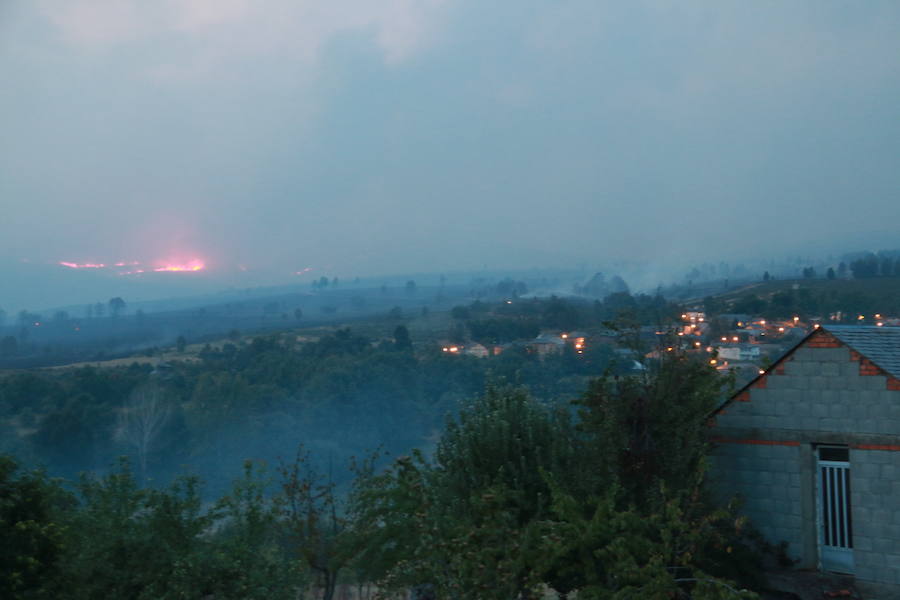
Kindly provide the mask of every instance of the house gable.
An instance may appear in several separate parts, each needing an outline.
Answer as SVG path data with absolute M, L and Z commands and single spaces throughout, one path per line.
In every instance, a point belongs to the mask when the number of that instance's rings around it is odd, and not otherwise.
M 883 434 L 900 434 L 900 380 L 867 357 L 848 345 L 826 328 L 818 328 L 761 374 L 733 395 L 714 412 L 710 424 L 718 430 L 735 428 L 758 430 L 768 437 L 778 430 Z

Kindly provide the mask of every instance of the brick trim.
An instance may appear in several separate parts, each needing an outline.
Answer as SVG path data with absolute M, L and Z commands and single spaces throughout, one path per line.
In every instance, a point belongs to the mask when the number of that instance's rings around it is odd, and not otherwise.
M 900 451 L 900 445 L 878 444 L 854 444 L 849 447 L 858 450 L 868 450 L 891 451 Z

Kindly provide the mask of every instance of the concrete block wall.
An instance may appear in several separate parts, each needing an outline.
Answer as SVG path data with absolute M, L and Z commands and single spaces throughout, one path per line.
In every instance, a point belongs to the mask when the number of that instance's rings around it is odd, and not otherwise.
M 865 580 L 900 585 L 900 476 L 900 451 L 850 450 L 851 478 L 851 507 L 853 518 L 854 559 L 856 563 L 856 577 Z
M 788 555 L 795 558 L 803 555 L 803 514 L 799 447 L 791 446 L 748 444 L 722 444 L 713 456 L 711 482 L 723 500 L 736 495 L 740 496 L 743 501 L 742 511 L 751 521 L 754 527 L 771 543 L 788 542 Z
M 721 440 L 713 454 L 712 482 L 723 496 L 741 495 L 745 501 L 744 511 L 770 543 L 788 542 L 788 553 L 804 567 L 817 567 L 816 478 L 814 463 L 815 444 L 842 444 L 850 447 L 851 498 L 856 579 L 900 586 L 900 390 L 897 383 L 864 358 L 841 344 L 821 342 L 796 349 L 791 356 L 727 406 L 716 418 L 711 437 Z
M 801 348 L 775 372 L 770 373 L 745 395 L 732 403 L 716 419 L 716 427 L 767 431 L 772 433 L 778 430 L 795 430 L 884 435 L 900 435 L 900 392 L 888 389 L 886 375 L 860 375 L 860 362 L 852 361 L 850 349 L 844 348 Z

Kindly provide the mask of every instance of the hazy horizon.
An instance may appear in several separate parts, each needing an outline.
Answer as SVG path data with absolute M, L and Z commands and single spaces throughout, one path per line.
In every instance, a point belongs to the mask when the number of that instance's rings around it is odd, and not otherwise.
M 624 261 L 663 270 L 695 263 L 896 248 L 900 182 L 900 4 L 886 1 L 857 5 L 838 2 L 684 4 L 665 1 L 488 4 L 446 0 L 329 3 L 233 0 L 40 0 L 12 0 L 0 6 L 0 65 L 7 83 L 0 95 L 0 281 L 0 306 L 10 311 L 29 306 L 66 304 L 66 293 L 80 300 L 86 281 L 46 265 L 140 263 L 145 270 L 196 266 L 246 282 L 289 283 L 294 273 L 347 277 L 489 269 L 594 267 Z

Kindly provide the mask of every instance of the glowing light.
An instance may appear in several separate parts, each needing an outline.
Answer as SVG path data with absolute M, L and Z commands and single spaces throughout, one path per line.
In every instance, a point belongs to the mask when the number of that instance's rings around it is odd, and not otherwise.
M 738 342 L 739 340 L 740 339 L 736 336 L 735 336 L 731 339 L 735 342 Z
M 701 342 L 696 342 L 694 343 L 695 347 L 699 347 L 701 346 Z
M 785 328 L 784 327 L 780 327 L 779 326 L 778 331 L 783 333 L 785 330 Z
M 140 264 L 140 263 L 136 261 L 131 261 L 133 262 L 118 262 L 114 264 L 114 266 L 119 267 L 132 266 L 136 266 Z
M 882 321 L 881 323 L 880 321 L 876 323 L 877 328 L 878 327 L 882 327 L 884 325 Z
M 568 338 L 568 334 L 567 333 L 564 333 L 560 335 L 562 339 L 566 339 Z
M 63 261 L 59 261 L 58 264 L 66 267 L 76 269 L 86 268 L 95 269 L 104 268 L 107 266 L 102 263 L 76 263 Z
M 715 359 L 710 359 L 709 364 L 711 365 L 715 365 L 717 364 L 717 360 Z
M 765 373 L 766 372 L 762 369 L 759 369 L 758 373 L 761 375 Z
M 194 272 L 204 270 L 205 264 L 201 261 L 195 260 L 187 263 L 177 264 L 168 264 L 152 269 L 156 272 Z
M 814 323 L 814 329 L 816 329 L 820 328 L 820 324 L 816 323 L 815 325 Z
M 879 313 L 877 313 L 874 315 L 876 319 L 881 319 L 881 314 Z
M 863 320 L 866 318 L 862 315 L 859 315 L 858 318 L 858 320 Z
M 295 275 L 302 275 L 309 272 L 313 270 L 313 268 L 311 267 L 307 267 L 303 269 L 295 272 Z M 243 272 L 247 270 L 245 266 L 241 266 L 240 268 Z

